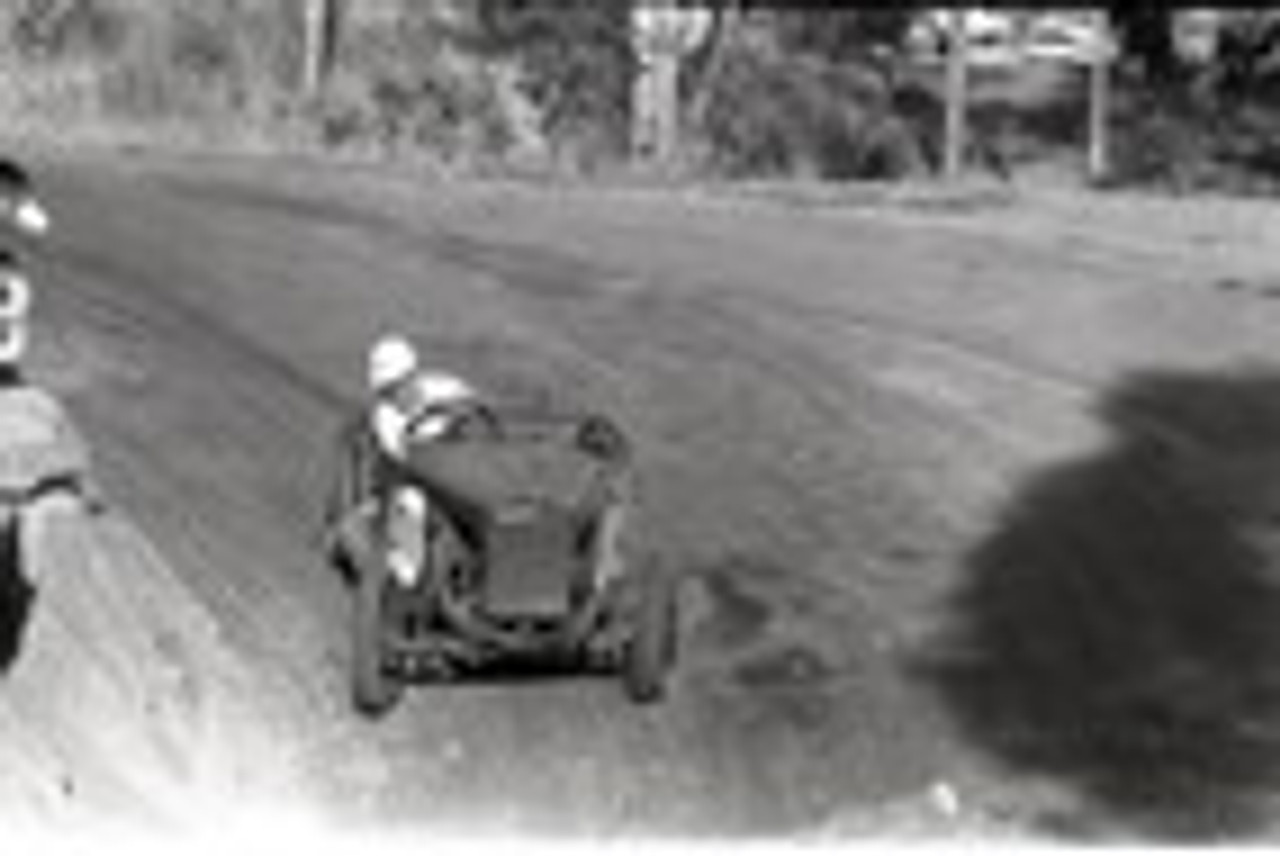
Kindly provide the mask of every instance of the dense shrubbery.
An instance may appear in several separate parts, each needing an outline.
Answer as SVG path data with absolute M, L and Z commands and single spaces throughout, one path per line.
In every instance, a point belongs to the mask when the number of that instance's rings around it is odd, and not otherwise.
M 557 160 L 589 168 L 603 161 L 621 159 L 627 155 L 630 137 L 632 87 L 638 70 L 630 34 L 631 0 L 476 0 L 477 13 L 469 45 L 484 57 L 513 64 L 520 72 L 520 89 L 539 110 L 542 131 Z
M 875 40 L 850 41 L 855 24 L 883 19 L 885 13 L 803 12 L 772 11 L 723 29 L 702 57 L 695 57 L 684 88 L 688 102 L 687 129 L 701 165 L 727 175 L 805 174 L 830 178 L 901 175 L 921 166 L 921 151 L 912 119 L 897 109 L 891 73 L 875 50 Z
M 200 120 L 219 121 L 232 128 L 240 122 L 268 117 L 285 103 L 296 78 L 300 55 L 296 0 L 259 0 L 253 4 L 230 0 L 166 0 L 162 3 L 134 0 L 15 0 L 3 20 L 12 57 L 23 63 L 20 84 L 33 85 L 70 67 L 91 71 L 92 91 L 80 93 L 79 106 L 83 122 L 122 121 L 140 124 Z M 32 118 L 39 120 L 39 103 Z M 10 116 L 19 123 L 28 117 Z
M 783 174 L 801 172 L 834 177 L 854 170 L 857 127 L 884 97 L 877 80 L 855 68 L 830 66 L 821 62 L 787 56 L 770 37 L 744 33 L 727 38 L 702 80 L 688 126 L 710 167 L 731 175 Z
M 1189 97 L 1185 94 L 1136 89 L 1122 93 L 1116 112 L 1125 131 L 1117 135 L 1114 150 L 1112 184 L 1158 187 L 1178 192 L 1214 190 L 1236 193 L 1270 193 L 1280 188 L 1280 111 L 1270 104 L 1228 105 Z
M 512 136 L 494 82 L 485 65 L 468 61 L 451 46 L 452 32 L 443 22 L 411 12 L 380 27 L 368 27 L 348 34 L 338 53 L 324 100 L 309 107 L 309 115 L 317 121 L 324 141 L 330 145 L 371 145 L 385 152 L 423 150 L 449 160 L 474 158 L 500 154 Z
M 629 0 L 403 0 L 373 4 L 358 0 L 339 1 L 341 28 L 321 97 L 309 97 L 303 88 L 303 0 L 6 0 L 0 20 L 25 77 L 54 76 L 67 65 L 93 69 L 94 91 L 75 104 L 93 106 L 85 122 L 122 120 L 143 126 L 196 120 L 216 125 L 230 136 L 245 128 L 309 133 L 320 144 L 394 153 L 418 152 L 450 161 L 502 158 L 512 142 L 538 132 L 555 159 L 578 165 L 624 157 L 629 142 L 630 94 L 636 66 L 629 39 Z
M 1199 63 L 1180 62 L 1156 48 L 1156 60 L 1131 57 L 1120 85 L 1115 124 L 1117 128 L 1114 182 L 1121 184 L 1152 185 L 1177 190 L 1213 189 L 1239 193 L 1274 192 L 1280 185 L 1280 17 L 1266 9 L 1250 13 L 1237 13 L 1223 32 L 1216 54 Z
M 805 172 L 826 177 L 900 176 L 939 168 L 943 109 L 939 76 L 920 75 L 905 58 L 904 41 L 907 12 L 887 10 L 805 12 L 776 10 L 752 16 L 764 24 L 753 37 L 724 37 L 719 57 L 706 63 L 702 93 L 692 92 L 692 128 L 715 167 L 733 174 Z M 1197 60 L 1181 54 L 1168 9 L 1116 6 L 1115 21 L 1123 50 L 1112 81 L 1112 183 L 1186 190 L 1214 188 L 1235 192 L 1273 192 L 1280 187 L 1280 14 L 1266 8 L 1230 14 L 1215 52 Z M 1003 175 L 1020 162 L 1068 160 L 1082 167 L 1088 105 L 1084 70 L 1033 68 L 1016 72 L 1025 80 L 1013 86 L 976 84 L 970 108 L 970 162 Z
M 743 25 L 725 30 L 704 57 L 696 57 L 686 94 L 690 103 L 688 128 L 703 166 L 728 175 L 803 174 L 830 179 L 893 179 L 936 172 L 941 166 L 944 110 L 940 69 L 923 70 L 909 59 L 905 45 L 910 13 L 897 9 L 803 11 L 774 9 L 753 14 Z M 971 158 L 979 168 L 1005 173 L 1015 143 L 1028 141 L 1006 103 L 978 100 L 971 105 Z
M 391 15 L 356 22 L 343 35 L 323 99 L 308 99 L 303 88 L 303 0 L 11 0 L 15 5 L 0 13 L 13 53 L 33 80 L 69 65 L 93 68 L 94 92 L 80 105 L 92 107 L 82 118 L 86 123 L 120 121 L 145 127 L 188 122 L 217 127 L 225 140 L 239 134 L 307 134 L 326 144 L 393 150 L 416 148 L 444 158 L 501 148 L 506 132 L 492 81 L 482 62 L 466 66 L 448 47 L 449 36 L 431 13 L 437 4 L 404 1 Z
M 941 158 L 942 102 L 939 81 L 912 71 L 903 48 L 907 11 L 881 10 L 802 12 L 775 8 L 748 16 L 757 26 L 725 34 L 707 57 L 697 58 L 688 90 L 690 131 L 706 164 L 731 175 L 807 173 L 827 177 L 898 176 L 937 169 Z M 1211 188 L 1239 192 L 1273 192 L 1280 188 L 1280 14 L 1266 8 L 1230 13 L 1216 52 L 1197 61 L 1181 56 L 1168 8 L 1116 4 L 1113 14 L 1122 48 L 1112 91 L 1112 183 L 1187 190 Z M 1084 71 L 1038 69 L 1028 75 L 1045 79 L 1010 87 L 978 87 L 971 108 L 971 163 L 1002 173 L 1024 162 L 1068 160 L 1082 167 L 1088 105 Z
M 517 140 L 576 170 L 625 161 L 629 153 L 633 90 L 640 68 L 629 37 L 630 0 L 384 0 L 338 0 L 347 11 L 322 98 L 305 97 L 303 0 L 4 0 L 0 22 L 9 50 L 1 85 L 26 87 L 28 98 L 4 97 L 4 105 L 27 105 L 30 118 L 82 119 L 215 128 L 232 140 L 239 131 L 306 136 L 319 144 L 464 161 L 507 159 Z M 715 0 L 720 12 L 712 37 L 684 64 L 681 81 L 685 162 L 690 168 L 730 176 L 898 177 L 936 170 L 941 159 L 942 105 L 938 73 L 923 74 L 907 60 L 904 42 L 912 12 L 892 9 L 797 11 L 776 5 Z M 1123 45 L 1113 104 L 1113 182 L 1153 186 L 1271 190 L 1280 180 L 1280 18 L 1267 10 L 1235 14 L 1216 54 L 1196 64 L 1179 57 L 1166 11 L 1119 5 L 1114 13 Z M 1079 76 L 1019 99 L 979 98 L 971 108 L 975 161 L 990 167 L 1068 156 L 1078 164 L 1084 141 L 1085 92 Z
M 114 4 L 97 0 L 74 0 L 67 2 L 52 0 L 11 0 L 12 4 L 5 13 L 7 41 L 25 57 L 31 59 L 85 55 L 102 55 L 120 44 L 125 28 L 125 18 Z
M 300 55 L 289 4 L 276 0 L 243 7 L 228 0 L 169 0 L 149 15 L 130 17 L 119 47 L 105 58 L 101 80 L 102 106 L 107 112 L 142 119 L 153 118 L 250 115 L 265 108 L 272 99 L 281 99 L 290 87 Z

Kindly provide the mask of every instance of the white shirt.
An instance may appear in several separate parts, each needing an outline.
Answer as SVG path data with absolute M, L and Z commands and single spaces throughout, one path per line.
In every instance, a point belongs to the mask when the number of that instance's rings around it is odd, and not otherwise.
M 415 375 L 396 387 L 391 394 L 379 397 L 372 409 L 371 418 L 373 432 L 380 447 L 388 455 L 403 460 L 411 442 L 434 439 L 444 433 L 451 421 L 450 415 L 426 416 L 428 410 L 447 404 L 473 399 L 476 394 L 473 388 L 461 379 L 451 375 L 424 372 Z
M 0 364 L 18 364 L 26 353 L 29 337 L 29 316 L 32 299 L 30 286 L 26 278 L 16 273 L 6 276 L 0 276 Z

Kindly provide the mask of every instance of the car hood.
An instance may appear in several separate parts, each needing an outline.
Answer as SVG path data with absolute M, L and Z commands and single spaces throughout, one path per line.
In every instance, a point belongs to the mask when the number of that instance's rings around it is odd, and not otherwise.
M 569 417 L 560 417 L 504 414 L 497 435 L 422 444 L 410 453 L 410 473 L 432 492 L 464 507 L 467 513 L 489 520 L 542 508 L 589 513 L 602 501 L 607 482 L 618 472 L 617 463 L 585 450 L 579 442 L 582 421 Z

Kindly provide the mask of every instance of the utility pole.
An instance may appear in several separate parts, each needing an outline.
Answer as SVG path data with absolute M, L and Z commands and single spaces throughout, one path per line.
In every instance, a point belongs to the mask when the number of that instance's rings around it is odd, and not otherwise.
M 958 180 L 963 170 L 967 147 L 968 53 L 968 30 L 965 10 L 953 10 L 948 13 L 946 72 L 944 147 L 943 175 L 946 180 Z

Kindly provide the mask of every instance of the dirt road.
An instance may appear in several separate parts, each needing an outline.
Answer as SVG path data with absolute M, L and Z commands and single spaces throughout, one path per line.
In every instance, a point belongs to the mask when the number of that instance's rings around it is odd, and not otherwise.
M 809 210 L 716 197 L 486 185 L 452 187 L 366 172 L 298 166 L 63 159 L 45 165 L 46 184 L 61 230 L 34 263 L 42 289 L 37 376 L 64 398 L 94 446 L 109 491 L 155 552 L 156 571 L 120 546 L 121 576 L 158 597 L 145 614 L 121 617 L 144 641 L 102 619 L 86 628 L 109 661 L 156 661 L 154 627 L 169 624 L 193 653 L 174 669 L 241 730 L 201 751 L 230 747 L 219 786 L 251 802 L 277 798 L 336 825 L 410 825 L 435 830 L 640 835 L 1256 834 L 1269 777 L 1143 754 L 1145 790 L 1092 739 L 1063 736 L 1073 716 L 1115 724 L 1126 746 L 1154 731 L 1248 755 L 1266 769 L 1270 743 L 1237 740 L 1236 724 L 1264 727 L 1270 716 L 1267 561 L 1237 547 L 1237 522 L 1258 517 L 1262 494 L 1210 479 L 1162 489 L 1183 459 L 1137 472 L 1159 497 L 1112 484 L 1149 412 L 1191 443 L 1194 473 L 1215 476 L 1238 457 L 1238 425 L 1261 426 L 1247 452 L 1250 490 L 1273 453 L 1265 380 L 1231 382 L 1232 366 L 1275 358 L 1280 304 L 1269 299 L 1266 262 L 1242 251 L 1193 253 L 1171 217 L 1166 229 L 1106 203 L 1077 220 L 1043 202 L 1019 211 Z M 347 711 L 344 591 L 312 552 L 329 442 L 360 383 L 362 347 L 389 325 L 415 333 L 431 356 L 505 395 L 563 397 L 617 414 L 640 441 L 647 536 L 687 578 L 693 599 L 675 699 L 653 711 L 631 708 L 611 682 L 567 681 L 422 690 L 386 723 L 363 724 Z M 1131 529 L 1185 526 L 1210 535 L 1190 544 L 1153 536 L 1144 553 L 1127 553 Z M 1239 499 L 1229 512 L 1172 517 L 1160 497 Z M 10 681 L 14 715 L 54 677 L 28 664 Z M 1064 512 L 1040 485 L 1082 470 L 1091 475 Z M 51 631 L 31 636 L 23 663 L 66 656 L 67 643 Z M 1162 684 L 1134 702 L 1138 675 L 1188 673 L 1192 684 Z M 93 608 L 53 589 L 45 600 L 80 623 Z M 1212 597 L 1223 576 L 1257 583 L 1253 595 Z M 75 728 L 93 733 L 108 712 L 77 705 Z M 1129 714 L 1154 696 L 1173 729 Z M 1190 553 L 1227 570 L 1195 575 L 1176 559 Z M 1194 724 L 1180 702 L 1200 697 Z M 1273 234 L 1249 219 L 1249 239 Z M 1220 241 L 1243 232 L 1216 222 Z M 1244 616 L 1249 633 L 1225 638 Z

